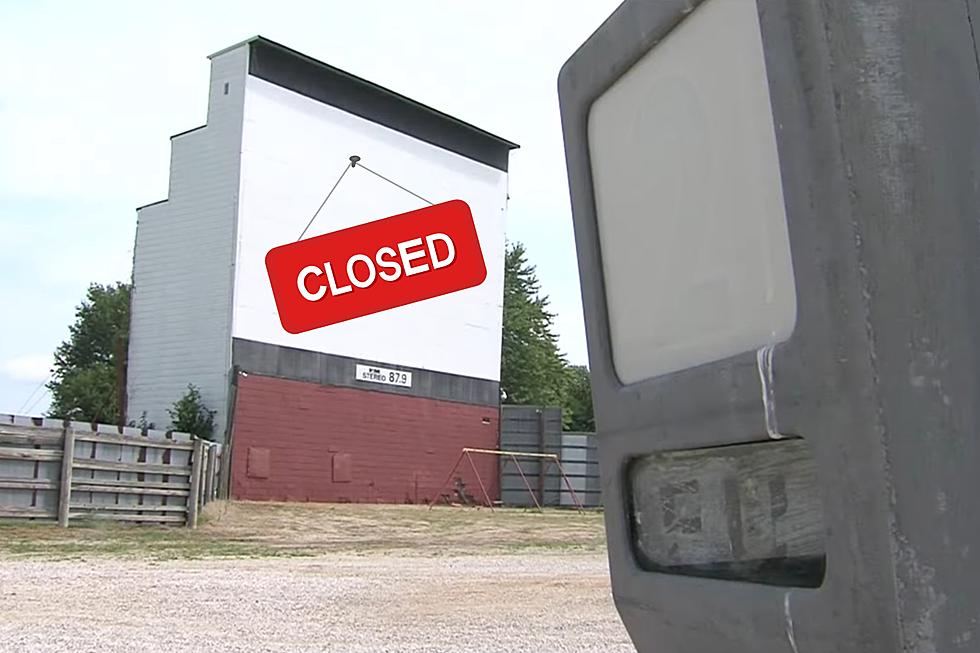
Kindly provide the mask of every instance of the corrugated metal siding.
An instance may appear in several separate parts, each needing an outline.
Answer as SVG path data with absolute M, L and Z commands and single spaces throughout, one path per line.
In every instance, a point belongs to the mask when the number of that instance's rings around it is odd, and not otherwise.
M 318 384 L 249 374 L 239 377 L 233 424 L 231 490 L 233 499 L 344 502 L 422 503 L 433 499 L 465 447 L 496 449 L 498 422 L 497 408 Z M 498 498 L 497 461 L 491 456 L 474 456 L 473 461 L 492 500 Z M 479 481 L 465 462 L 456 472 L 466 486 L 467 493 L 482 500 Z M 453 495 L 453 483 L 443 493 Z
M 128 419 L 137 419 L 145 410 L 148 420 L 162 428 L 170 424 L 167 408 L 186 391 L 188 382 L 198 386 L 208 407 L 217 411 L 217 436 L 221 439 L 226 419 L 231 353 L 231 313 L 233 287 L 244 87 L 247 64 L 246 46 L 212 58 L 207 126 L 172 138 L 169 200 L 138 210 L 128 374 Z
M 500 448 L 504 450 L 534 453 L 549 453 L 558 455 L 576 497 L 585 507 L 601 506 L 598 455 L 594 434 L 562 432 L 561 408 L 528 406 L 505 405 L 501 407 L 502 421 Z M 518 458 L 521 469 L 509 458 L 502 458 L 500 470 L 501 502 L 508 506 L 534 506 L 521 475 L 521 470 L 541 504 L 547 506 L 571 506 L 575 503 L 572 494 L 563 481 L 560 472 L 554 464 L 542 463 L 532 459 Z M 542 465 L 545 473 L 541 477 Z
M 578 502 L 587 505 L 598 505 L 598 498 L 591 496 L 588 486 L 589 477 L 598 475 L 598 464 L 597 457 L 590 461 L 590 453 L 595 453 L 595 446 L 591 442 L 591 434 L 563 432 L 561 436 L 561 463 L 571 486 L 571 490 L 562 482 L 560 489 L 560 506 L 574 506 Z
M 502 427 L 500 437 L 500 449 L 505 450 L 536 453 L 561 454 L 561 408 L 547 407 L 504 405 L 501 409 Z M 501 502 L 508 506 L 534 506 L 521 475 L 522 470 L 535 494 L 543 505 L 559 505 L 560 475 L 555 467 L 533 459 L 519 458 L 520 470 L 511 459 L 500 458 Z

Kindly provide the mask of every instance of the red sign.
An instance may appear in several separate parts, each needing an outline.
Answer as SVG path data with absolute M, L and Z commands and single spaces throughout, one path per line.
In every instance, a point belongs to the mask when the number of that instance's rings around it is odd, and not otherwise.
M 274 248 L 267 253 L 265 261 L 282 326 L 288 332 L 296 334 L 480 285 L 486 278 L 486 269 L 470 207 L 462 199 L 447 202 Z

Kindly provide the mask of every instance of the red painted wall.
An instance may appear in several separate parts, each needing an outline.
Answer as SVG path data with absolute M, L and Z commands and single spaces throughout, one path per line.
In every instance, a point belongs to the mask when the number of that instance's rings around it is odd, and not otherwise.
M 421 503 L 434 497 L 464 447 L 497 449 L 499 415 L 496 408 L 274 378 L 251 374 L 239 377 L 233 425 L 232 448 L 231 495 L 234 499 L 291 501 Z M 473 456 L 473 460 L 492 500 L 499 499 L 497 461 L 493 456 Z M 475 497 L 482 496 L 476 476 L 464 458 L 455 476 L 462 478 L 468 492 Z

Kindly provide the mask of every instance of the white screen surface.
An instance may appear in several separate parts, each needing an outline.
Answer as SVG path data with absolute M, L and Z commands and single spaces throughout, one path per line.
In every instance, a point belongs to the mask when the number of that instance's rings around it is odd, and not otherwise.
M 707 0 L 595 101 L 589 115 L 588 134 L 613 360 L 620 381 L 632 383 L 729 357 L 789 338 L 796 323 L 796 297 L 774 131 L 755 0 Z
M 272 344 L 499 381 L 503 278 L 504 234 L 507 182 L 503 172 L 251 76 L 246 82 L 238 227 L 238 247 L 232 336 Z M 488 274 L 481 286 L 296 335 L 286 332 L 281 326 L 264 262 L 267 251 L 296 240 L 353 155 L 360 156 L 363 164 L 434 203 L 460 198 L 468 203 L 473 214 Z M 360 168 L 350 169 L 306 234 L 306 238 L 427 206 L 425 202 Z

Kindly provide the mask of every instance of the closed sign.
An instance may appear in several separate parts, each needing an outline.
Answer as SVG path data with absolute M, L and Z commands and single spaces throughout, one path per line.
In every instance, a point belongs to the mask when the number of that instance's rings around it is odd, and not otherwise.
M 404 371 L 366 365 L 357 364 L 356 367 L 355 379 L 359 381 L 369 382 L 407 387 L 412 387 L 412 373 Z
M 455 200 L 273 248 L 266 256 L 266 265 L 281 324 L 287 332 L 297 334 L 348 320 L 480 285 L 486 278 L 487 272 L 470 208 L 463 200 Z

